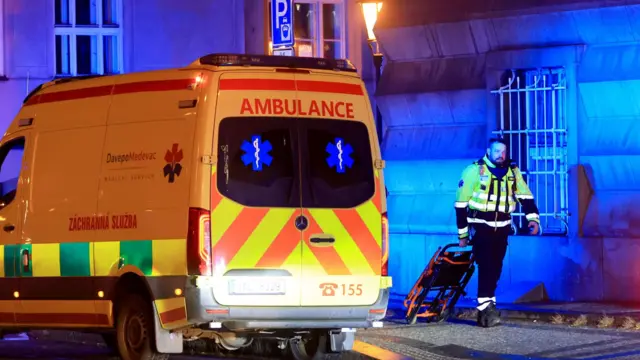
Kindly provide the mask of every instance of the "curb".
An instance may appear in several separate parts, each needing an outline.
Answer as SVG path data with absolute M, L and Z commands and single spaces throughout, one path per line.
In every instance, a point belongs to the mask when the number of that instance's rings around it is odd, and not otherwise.
M 559 314 L 564 320 L 564 324 L 569 324 L 579 317 L 583 316 L 587 319 L 585 326 L 595 326 L 606 316 L 614 319 L 614 324 L 619 325 L 623 322 L 625 318 L 630 318 L 636 321 L 640 321 L 640 313 L 636 311 L 619 311 L 608 313 L 605 311 L 597 313 L 593 312 L 584 312 L 567 310 L 551 309 L 534 309 L 530 308 L 518 309 L 511 309 L 498 307 L 501 317 L 505 319 L 538 323 L 553 323 Z M 456 306 L 455 313 L 449 319 L 468 320 L 475 320 L 477 312 L 475 307 L 467 306 Z M 406 309 L 394 307 L 388 310 L 386 320 L 398 325 L 403 324 L 408 325 L 404 320 L 404 316 Z
M 614 322 L 621 322 L 625 318 L 630 318 L 636 321 L 640 320 L 640 314 L 637 312 L 623 312 L 607 313 L 604 311 L 600 313 L 571 311 L 555 310 L 519 310 L 499 309 L 503 317 L 508 319 L 552 323 L 554 319 L 560 315 L 566 320 L 565 323 L 568 323 L 582 316 L 586 318 L 587 325 L 597 325 L 605 316 L 614 319 Z

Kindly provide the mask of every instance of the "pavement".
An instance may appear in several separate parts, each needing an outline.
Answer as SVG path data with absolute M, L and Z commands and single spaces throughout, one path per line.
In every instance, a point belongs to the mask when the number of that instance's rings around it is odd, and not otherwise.
M 501 326 L 488 329 L 478 328 L 472 320 L 453 319 L 447 322 L 439 323 L 408 325 L 392 321 L 385 322 L 385 327 L 358 331 L 356 343 L 352 352 L 345 354 L 340 358 L 346 360 L 367 359 L 402 360 L 408 359 L 425 360 L 458 359 L 513 360 L 579 359 L 584 360 L 617 360 L 640 359 L 640 331 L 622 330 L 614 328 L 604 329 L 534 323 L 527 321 L 506 320 Z M 103 344 L 41 339 L 27 339 L 23 337 L 17 341 L 7 340 L 0 341 L 0 359 L 89 360 L 116 360 Z M 200 354 L 190 355 L 171 356 L 172 360 L 217 359 L 261 359 L 250 355 L 220 357 Z
M 376 358 L 394 360 L 414 359 L 418 360 L 447 359 L 519 360 L 524 359 L 535 360 L 556 359 L 615 360 L 640 359 L 640 335 L 638 331 L 625 331 L 617 329 L 603 329 L 560 325 L 538 324 L 522 321 L 509 321 L 498 327 L 487 329 L 476 327 L 474 322 L 469 320 L 454 320 L 446 323 L 418 324 L 410 326 L 389 324 L 386 328 L 360 331 L 358 339 L 363 342 L 381 348 L 396 355 Z
M 116 360 L 121 359 L 112 353 L 102 342 L 81 341 L 73 340 L 60 340 L 36 339 L 21 335 L 12 335 L 0 340 L 0 360 L 7 360 L 35 359 L 42 360 Z M 278 359 L 281 357 L 261 357 L 248 354 L 238 354 L 231 352 L 220 354 L 206 353 L 202 347 L 192 346 L 186 348 L 184 354 L 170 356 L 171 360 L 224 360 L 235 359 L 255 360 Z M 344 354 L 340 359 L 351 360 L 370 360 L 372 357 L 353 351 Z
M 557 359 L 610 360 L 640 359 L 640 307 L 620 304 L 570 303 L 498 304 L 504 324 L 496 328 L 486 329 L 475 327 L 472 301 L 461 301 L 456 308 L 459 312 L 445 323 L 425 323 L 421 318 L 417 324 L 409 326 L 404 320 L 404 310 L 400 301 L 393 298 L 383 327 L 358 331 L 354 351 L 344 354 L 341 359 L 436 360 L 445 359 L 534 360 Z M 28 335 L 9 335 L 0 341 L 0 359 L 89 360 L 116 360 L 97 335 L 60 331 L 33 331 Z M 248 355 L 226 354 L 222 357 L 197 352 L 192 350 L 189 354 L 170 357 L 175 360 L 200 359 L 265 359 Z M 611 318 L 606 328 L 598 328 L 605 314 Z M 621 328 L 627 320 L 627 324 L 628 331 Z M 575 321 L 585 314 L 581 323 Z

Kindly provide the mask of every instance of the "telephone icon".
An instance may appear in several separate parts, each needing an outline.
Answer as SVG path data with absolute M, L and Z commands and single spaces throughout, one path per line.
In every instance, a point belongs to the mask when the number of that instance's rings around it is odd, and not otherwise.
M 338 287 L 338 285 L 334 283 L 323 283 L 319 285 L 319 289 L 323 289 L 322 294 L 322 296 L 335 296 L 335 291 Z

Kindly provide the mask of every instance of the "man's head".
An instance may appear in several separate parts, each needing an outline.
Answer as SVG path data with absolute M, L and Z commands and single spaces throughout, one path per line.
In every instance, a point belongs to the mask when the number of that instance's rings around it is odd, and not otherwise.
M 491 138 L 489 142 L 487 150 L 487 156 L 491 162 L 497 165 L 504 165 L 507 159 L 507 146 L 503 139 L 496 138 Z

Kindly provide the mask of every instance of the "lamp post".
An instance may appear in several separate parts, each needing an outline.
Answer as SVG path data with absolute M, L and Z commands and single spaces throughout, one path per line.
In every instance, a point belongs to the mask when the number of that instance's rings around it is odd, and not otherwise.
M 383 59 L 383 55 L 380 51 L 376 37 L 373 31 L 379 13 L 382 7 L 382 1 L 360 1 L 360 3 L 367 31 L 367 41 L 372 52 L 375 69 L 375 89 L 377 90 L 380 78 Z M 379 144 L 382 144 L 382 116 L 376 102 L 376 126 Z

